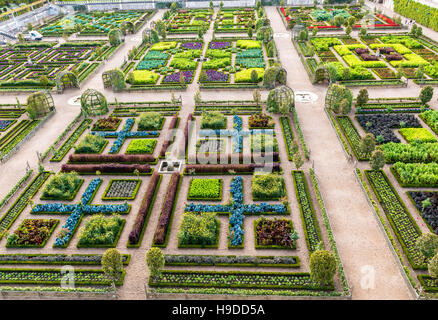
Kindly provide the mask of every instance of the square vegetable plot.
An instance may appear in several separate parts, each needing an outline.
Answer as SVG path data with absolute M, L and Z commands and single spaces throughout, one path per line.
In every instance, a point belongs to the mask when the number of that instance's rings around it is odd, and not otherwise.
M 126 154 L 152 154 L 154 151 L 157 142 L 153 139 L 135 139 L 130 142 L 130 143 L 125 153 Z
M 221 201 L 222 197 L 223 179 L 199 179 L 195 178 L 190 181 L 188 196 L 188 200 L 204 200 L 217 201 Z
M 424 142 L 436 142 L 437 140 L 433 134 L 427 129 L 425 128 L 403 128 L 399 130 L 399 132 L 408 143 L 415 142 L 415 141 Z
M 47 241 L 50 237 L 57 225 L 60 220 L 52 219 L 25 219 L 17 229 L 13 233 L 8 236 L 6 247 L 36 247 L 40 248 L 44 247 Z
M 110 182 L 103 195 L 102 200 L 134 200 L 135 198 L 141 183 L 141 180 L 123 179 L 114 179 L 110 181 Z
M 256 249 L 296 249 L 296 241 L 293 236 L 294 229 L 293 228 L 292 221 L 284 218 L 279 219 L 277 218 L 269 219 L 263 218 L 254 221 L 254 231 L 256 243 L 255 242 Z

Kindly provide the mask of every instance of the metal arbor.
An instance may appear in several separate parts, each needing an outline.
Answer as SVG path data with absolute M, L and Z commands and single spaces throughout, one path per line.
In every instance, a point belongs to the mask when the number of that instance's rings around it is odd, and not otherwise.
M 325 66 L 319 66 L 315 71 L 312 81 L 313 84 L 315 84 L 323 81 L 326 80 L 330 83 L 329 84 L 331 83 L 331 79 L 330 74 L 328 70 Z
M 292 29 L 292 38 L 293 40 L 297 40 L 301 31 L 305 30 L 307 28 L 304 25 L 300 24 L 296 24 Z
M 26 104 L 28 105 L 26 109 L 28 116 L 32 119 L 37 119 L 45 116 L 54 110 L 55 110 L 53 96 L 47 91 L 39 91 L 35 92 L 28 96 Z
M 125 36 L 128 32 L 130 33 L 134 33 L 134 24 L 130 21 L 123 21 L 121 24 L 120 28 L 122 31 Z
M 75 74 L 69 71 L 64 70 L 58 74 L 55 80 L 57 87 L 58 93 L 62 93 L 64 89 L 73 88 L 79 88 L 79 83 L 77 78 Z
M 268 68 L 264 74 L 263 85 L 264 86 L 268 88 L 273 88 L 277 86 L 277 84 L 284 85 L 286 84 L 287 76 L 287 71 L 283 68 L 279 66 L 274 65 L 274 66 Z
M 81 102 L 81 108 L 84 112 L 84 113 L 92 116 L 103 115 L 109 111 L 107 101 L 103 94 L 93 89 L 87 89 L 81 96 L 80 100 Z
M 294 94 L 293 90 L 289 87 L 283 85 L 271 90 L 268 95 L 267 100 L 267 111 L 274 113 L 279 113 L 283 106 L 287 106 L 287 111 L 291 110 L 294 106 Z

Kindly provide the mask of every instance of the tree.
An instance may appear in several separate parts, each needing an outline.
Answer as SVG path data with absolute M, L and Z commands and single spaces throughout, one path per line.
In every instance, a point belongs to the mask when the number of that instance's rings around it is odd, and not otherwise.
M 171 11 L 173 12 L 177 10 L 177 3 L 175 2 L 173 2 L 170 7 Z
M 224 5 L 225 4 L 221 1 L 219 6 L 221 10 L 222 10 L 222 9 Z
M 256 4 L 256 7 L 258 11 L 261 7 L 261 0 L 258 0 Z
M 362 106 L 368 102 L 369 98 L 368 90 L 365 88 L 360 89 L 360 90 L 356 99 L 356 105 L 361 106 Z
M 248 34 L 249 38 L 252 38 L 253 36 L 253 31 L 252 27 L 249 27 L 248 30 Z
M 154 43 L 155 43 L 159 42 L 159 38 L 158 33 L 156 30 L 153 30 L 152 33 L 152 39 Z
M 202 100 L 200 91 L 201 90 L 197 89 L 194 95 L 194 98 L 195 104 L 199 104 Z
M 259 105 L 259 104 L 261 101 L 261 94 L 259 90 L 257 89 L 256 88 L 253 92 L 253 99 L 255 103 L 256 103 L 258 107 Z
M 418 78 L 423 79 L 424 77 L 424 66 L 422 65 L 420 65 L 416 71 L 415 76 Z
M 67 41 L 69 36 L 67 32 L 63 32 L 62 37 L 64 41 Z
M 20 32 L 17 36 L 17 38 L 19 42 L 23 42 L 24 41 L 24 37 Z
M 27 29 L 28 31 L 32 31 L 33 30 L 33 26 L 32 23 L 28 23 L 27 25 Z
M 312 280 L 319 282 L 326 283 L 326 284 L 331 283 L 336 272 L 336 260 L 334 256 L 330 251 L 324 250 L 317 250 L 312 253 L 310 257 L 309 268 L 310 266 L 310 275 Z
M 418 26 L 416 31 L 415 35 L 418 39 L 423 33 L 423 31 L 421 26 Z
M 258 81 L 258 74 L 256 70 L 252 70 L 251 75 L 251 80 L 253 83 L 257 83 Z
M 437 278 L 438 276 L 438 254 L 437 254 L 429 261 L 428 266 L 428 271 L 430 276 L 434 278 Z
M 159 248 L 155 247 L 151 247 L 146 254 L 146 262 L 150 272 L 150 276 L 154 277 L 159 277 L 164 267 L 165 261 L 163 252 Z
M 438 236 L 433 233 L 430 232 L 422 234 L 419 238 L 417 238 L 415 245 L 425 259 L 429 259 L 435 256 L 438 252 Z
M 165 29 L 162 29 L 161 34 L 161 36 L 163 40 L 166 39 L 167 34 Z
M 371 133 L 367 133 L 363 138 L 362 136 L 359 147 L 362 153 L 366 153 L 364 154 L 369 155 L 374 151 L 375 148 L 376 142 L 374 135 Z
M 297 170 L 304 164 L 304 161 L 300 152 L 296 152 L 293 156 L 293 161 L 295 165 Z
M 413 25 L 412 26 L 410 31 L 411 35 L 416 36 L 417 30 L 416 32 L 417 28 L 417 25 L 415 24 Z
M 383 150 L 377 149 L 372 154 L 370 161 L 370 165 L 373 170 L 379 170 L 383 168 L 385 164 L 385 158 Z
M 118 250 L 114 248 L 106 250 L 102 257 L 101 262 L 102 268 L 105 274 L 112 280 L 112 284 L 115 291 L 115 282 L 119 280 L 121 276 L 123 268 L 122 256 Z
M 367 32 L 366 28 L 365 27 L 361 27 L 360 30 L 360 36 L 366 36 Z
M 214 9 L 214 5 L 212 0 L 210 0 L 209 5 L 210 9 L 213 10 Z
M 423 104 L 429 103 L 428 102 L 432 99 L 434 91 L 433 87 L 429 85 L 422 88 L 422 89 L 420 93 L 419 98 Z
M 349 25 L 348 25 L 345 30 L 346 34 L 349 35 L 350 35 L 352 31 L 352 27 Z
M 318 28 L 314 27 L 313 29 L 312 27 L 312 36 L 315 37 L 316 36 L 318 32 Z M 291 21 L 290 19 L 289 21 Z
M 201 39 L 202 39 L 203 35 L 203 30 L 204 29 L 200 28 L 198 30 L 198 38 Z
M 341 114 L 345 116 L 346 115 L 350 112 L 351 108 L 350 104 L 348 100 L 348 99 L 343 98 L 345 99 L 342 99 L 339 105 L 339 109 Z
M 47 76 L 46 75 L 42 75 L 39 80 L 41 84 L 43 87 L 47 87 L 47 86 L 49 82 L 49 80 Z
M 347 25 L 350 26 L 351 26 L 355 23 L 356 19 L 354 16 L 350 16 L 347 20 Z
M 280 2 L 280 6 L 283 7 L 285 4 L 284 0 L 281 0 Z

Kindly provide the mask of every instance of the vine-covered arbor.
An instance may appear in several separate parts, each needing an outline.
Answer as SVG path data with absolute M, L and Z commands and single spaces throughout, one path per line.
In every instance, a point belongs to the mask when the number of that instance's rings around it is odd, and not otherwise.
M 81 96 L 81 107 L 84 113 L 92 116 L 103 115 L 109 111 L 108 106 L 107 100 L 103 94 L 93 89 L 87 89 Z
M 274 66 L 268 68 L 265 73 L 264 76 L 263 82 L 263 86 L 267 88 L 274 88 L 278 85 L 284 85 L 286 84 L 287 76 L 287 72 L 283 67 L 279 66 L 274 65 Z
M 326 79 L 329 83 L 329 84 L 331 83 L 331 79 L 330 74 L 328 70 L 325 66 L 319 66 L 315 71 L 314 76 L 312 80 L 313 85 L 314 84 L 325 81 Z
M 134 33 L 135 28 L 133 23 L 130 21 L 123 21 L 121 25 L 121 30 L 125 36 L 128 33 Z
M 35 92 L 28 96 L 26 104 L 27 104 L 26 111 L 30 119 L 36 119 L 41 118 L 47 115 L 54 110 L 55 110 L 53 96 L 47 91 L 39 91 Z
M 259 40 L 263 40 L 263 42 L 267 43 L 273 39 L 273 30 L 271 26 L 263 26 L 262 28 L 261 26 L 257 32 L 257 39 Z
M 267 111 L 274 113 L 281 113 L 285 114 L 292 110 L 294 106 L 294 94 L 293 90 L 289 87 L 284 85 L 271 90 L 268 95 L 267 102 Z
M 344 86 L 333 83 L 329 87 L 326 94 L 325 101 L 325 108 L 332 110 L 336 113 L 340 113 L 345 114 L 350 112 L 352 104 L 353 99 L 353 95 L 352 90 Z
M 111 45 L 112 46 L 116 46 L 123 42 L 124 42 L 124 37 L 123 32 L 119 29 L 111 29 L 108 33 L 108 39 Z
M 59 73 L 58 74 L 55 80 L 56 82 L 58 92 L 62 93 L 64 89 L 73 88 L 79 88 L 79 83 L 77 78 L 75 74 L 69 71 L 63 71 Z
M 123 72 L 121 70 L 117 69 L 112 69 L 114 70 L 108 70 L 102 73 L 102 79 L 104 84 L 104 88 L 111 88 L 115 91 L 119 91 L 124 89 L 125 87 L 126 89 L 126 84 L 124 78 Z

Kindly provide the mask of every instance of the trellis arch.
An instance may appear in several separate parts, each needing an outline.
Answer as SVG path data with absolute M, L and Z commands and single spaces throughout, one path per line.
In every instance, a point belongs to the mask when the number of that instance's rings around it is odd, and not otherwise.
M 287 76 L 287 71 L 283 67 L 277 66 L 273 66 L 268 68 L 265 73 L 264 76 L 263 85 L 268 88 L 273 88 L 277 86 L 278 85 L 284 85 L 286 84 Z
M 69 71 L 64 70 L 59 73 L 55 79 L 58 91 L 62 93 L 64 89 L 73 88 L 79 88 L 79 83 L 77 78 L 75 74 Z
M 271 90 L 268 95 L 267 100 L 267 108 L 268 112 L 279 113 L 281 109 L 280 106 L 287 105 L 289 111 L 294 107 L 294 91 L 289 87 L 283 85 Z
M 121 30 L 123 30 L 125 31 L 124 34 L 127 34 L 129 29 L 130 34 L 131 33 L 134 33 L 135 28 L 133 23 L 130 21 L 123 21 L 121 24 Z
M 114 90 L 114 91 L 118 91 L 122 90 L 127 87 L 126 86 L 126 85 L 123 72 L 119 69 L 115 69 L 111 70 L 108 70 L 102 73 L 102 78 L 104 86 L 104 88 L 110 88 Z
M 146 40 L 149 42 L 151 42 L 152 36 L 152 30 L 154 29 L 150 28 L 147 28 L 143 30 L 142 35 L 142 40 L 148 39 Z
M 119 29 L 111 29 L 108 33 L 108 38 L 111 45 L 112 46 L 116 46 L 123 42 L 124 42 L 124 36 L 123 32 Z
M 37 119 L 45 116 L 54 110 L 55 110 L 54 101 L 52 95 L 47 91 L 41 91 L 35 92 L 28 96 L 26 103 L 27 105 L 26 111 L 28 115 L 31 119 Z
M 314 76 L 312 82 L 314 84 L 327 80 L 330 85 L 331 81 L 330 73 L 326 67 L 324 66 L 319 66 L 315 71 Z
M 107 100 L 103 94 L 93 89 L 87 89 L 81 96 L 80 100 L 81 102 L 81 108 L 85 114 L 93 116 L 99 115 L 103 115 L 109 111 L 108 106 Z
M 272 27 L 268 26 L 261 26 L 257 32 L 257 39 L 262 41 L 267 42 L 271 41 L 273 38 L 273 31 Z

